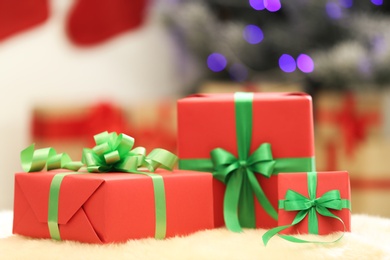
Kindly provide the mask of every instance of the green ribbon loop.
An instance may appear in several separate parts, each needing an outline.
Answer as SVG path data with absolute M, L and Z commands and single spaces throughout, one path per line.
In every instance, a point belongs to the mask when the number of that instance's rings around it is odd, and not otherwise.
M 286 211 L 298 211 L 296 216 L 291 224 L 278 227 L 268 230 L 263 236 L 263 242 L 265 246 L 273 236 L 278 235 L 284 239 L 292 242 L 301 243 L 333 243 L 338 241 L 343 237 L 345 230 L 345 225 L 342 219 L 330 212 L 329 209 L 340 210 L 344 208 L 351 209 L 350 201 L 345 199 L 341 199 L 340 192 L 339 190 L 331 190 L 326 192 L 319 198 L 316 197 L 317 181 L 317 172 L 307 172 L 308 183 L 308 192 L 309 196 L 307 197 L 290 189 L 286 192 L 285 199 L 279 201 L 279 209 L 283 209 Z M 318 234 L 318 220 L 317 213 L 326 217 L 330 217 L 336 219 L 342 223 L 344 227 L 344 231 L 343 234 L 333 241 L 325 242 L 301 240 L 292 236 L 284 235 L 279 235 L 278 233 L 299 223 L 308 215 L 308 234 Z
M 65 153 L 59 154 L 52 148 L 35 149 L 34 143 L 21 152 L 21 160 L 22 168 L 27 172 L 34 172 L 43 170 L 45 166 L 48 171 L 56 169 L 67 169 L 75 172 L 60 173 L 55 175 L 50 186 L 48 217 L 48 226 L 51 238 L 61 240 L 58 222 L 59 192 L 62 181 L 65 176 L 71 174 L 82 173 L 77 171 L 84 169 L 91 173 L 118 172 L 116 171 L 146 175 L 152 178 L 154 192 L 156 220 L 155 227 L 155 239 L 161 239 L 166 237 L 166 203 L 164 182 L 162 176 L 156 174 L 140 171 L 140 168 L 147 168 L 150 172 L 154 172 L 157 168 L 172 170 L 177 161 L 177 156 L 166 150 L 159 148 L 154 149 L 147 156 L 145 147 L 134 147 L 134 138 L 123 134 L 103 132 L 94 136 L 96 145 L 91 149 L 87 148 L 83 149 L 82 161 L 72 161 L 68 154 Z

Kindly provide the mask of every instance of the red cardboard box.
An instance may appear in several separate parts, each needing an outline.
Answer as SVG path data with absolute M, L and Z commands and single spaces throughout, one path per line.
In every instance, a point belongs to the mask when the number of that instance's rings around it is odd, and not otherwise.
M 154 237 L 156 224 L 155 203 L 152 178 L 141 174 L 113 173 L 106 174 L 72 174 L 65 176 L 60 187 L 58 216 L 58 220 L 61 239 L 92 243 L 124 242 L 129 239 L 136 239 L 150 237 Z M 178 235 L 186 235 L 201 230 L 213 228 L 212 181 L 212 175 L 203 173 L 179 170 L 171 172 L 157 169 L 156 173 L 162 176 L 165 188 L 166 202 L 166 237 L 172 237 Z M 20 173 L 15 174 L 15 192 L 13 233 L 38 238 L 51 238 L 48 227 L 48 195 L 52 179 L 59 171 L 54 172 Z
M 315 170 L 314 159 L 314 146 L 312 104 L 310 95 L 302 93 L 253 93 L 251 127 L 252 133 L 250 137 L 249 154 L 252 154 L 262 143 L 270 143 L 273 157 L 276 161 L 286 158 L 306 158 L 305 163 L 300 164 L 294 169 L 284 168 L 282 172 L 289 171 L 311 171 Z M 236 101 L 236 94 L 199 94 L 184 98 L 178 101 L 178 145 L 179 167 L 183 169 L 199 170 L 213 172 L 212 163 L 206 163 L 207 167 L 194 167 L 186 165 L 188 161 L 205 160 L 210 160 L 210 152 L 216 148 L 223 148 L 237 157 L 238 153 L 236 122 L 237 118 L 235 109 Z M 222 182 L 214 180 L 214 204 L 215 226 L 224 226 L 223 205 L 225 186 Z M 275 177 L 268 178 L 255 174 L 265 194 L 275 209 L 277 209 L 277 181 Z M 276 226 L 277 222 L 266 213 L 260 204 L 255 201 L 256 227 L 268 228 Z
M 341 200 L 350 200 L 351 196 L 350 187 L 350 182 L 348 172 L 344 171 L 336 171 L 332 172 L 317 172 L 316 194 L 316 198 L 320 198 L 325 193 L 332 190 L 338 190 L 340 194 Z M 284 200 L 288 190 L 292 190 L 308 198 L 309 198 L 308 185 L 308 173 L 282 173 L 278 175 L 278 192 L 279 200 Z M 329 209 L 329 211 L 340 218 L 344 223 L 344 224 L 335 218 L 327 217 L 317 213 L 318 221 L 318 234 L 324 235 L 339 231 L 351 231 L 351 211 L 347 208 L 343 208 L 340 210 Z M 304 234 L 311 233 L 308 229 L 308 215 L 301 222 L 289 228 L 282 231 L 283 234 Z M 291 224 L 299 211 L 287 211 L 279 207 L 279 213 L 278 226 L 282 226 Z

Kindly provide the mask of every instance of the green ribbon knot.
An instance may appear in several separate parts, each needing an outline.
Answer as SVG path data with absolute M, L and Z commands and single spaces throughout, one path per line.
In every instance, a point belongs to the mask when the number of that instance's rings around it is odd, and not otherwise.
M 339 237 L 335 241 L 326 242 L 308 241 L 299 239 L 292 236 L 284 235 L 279 235 L 278 233 L 299 223 L 308 215 L 308 234 L 318 234 L 318 217 L 317 213 L 324 216 L 336 219 L 342 223 L 344 227 L 344 231 L 345 233 L 345 225 L 342 219 L 332 213 L 329 209 L 340 210 L 344 208 L 351 209 L 350 201 L 345 199 L 341 199 L 340 192 L 339 190 L 331 190 L 326 192 L 321 196 L 317 198 L 316 196 L 317 182 L 317 172 L 307 172 L 308 181 L 308 192 L 309 196 L 307 197 L 293 190 L 287 190 L 284 200 L 279 200 L 279 209 L 283 209 L 286 211 L 297 211 L 297 214 L 293 221 L 290 225 L 286 225 L 274 228 L 266 232 L 263 236 L 263 242 L 265 246 L 273 236 L 278 234 L 279 236 L 288 241 L 299 243 L 331 243 L 336 242 L 343 237 L 344 233 Z
M 82 174 L 87 172 L 77 172 L 85 169 L 91 173 L 122 172 L 147 175 L 152 179 L 153 184 L 156 220 L 155 227 L 155 238 L 160 239 L 165 238 L 166 234 L 166 202 L 164 182 L 162 176 L 152 173 L 158 168 L 172 170 L 178 159 L 176 155 L 164 149 L 158 148 L 154 149 L 147 156 L 145 147 L 134 147 L 134 138 L 124 134 L 103 132 L 94 136 L 96 145 L 91 149 L 87 148 L 83 149 L 82 161 L 72 161 L 68 154 L 65 153 L 57 154 L 53 148 L 44 148 L 35 150 L 34 143 L 21 152 L 21 160 L 22 168 L 27 172 L 35 172 L 45 170 L 66 169 L 74 172 L 59 173 L 54 176 L 50 187 L 48 207 L 48 225 L 50 236 L 56 240 L 61 240 L 60 232 L 58 222 L 59 197 L 61 184 L 64 177 L 70 174 Z M 146 167 L 149 172 L 139 171 Z
M 253 173 L 259 173 L 268 178 L 272 175 L 274 167 L 276 162 L 272 156 L 271 147 L 269 143 L 264 143 L 257 148 L 253 154 L 246 159 L 240 159 L 236 158 L 233 154 L 221 148 L 216 148 L 211 151 L 211 158 L 214 168 L 213 176 L 217 179 L 226 184 L 229 180 L 229 177 L 237 171 L 241 171 L 245 172 L 249 171 Z
M 308 210 L 314 208 L 320 215 L 324 208 L 329 208 L 339 210 L 342 208 L 342 203 L 339 190 L 332 190 L 325 193 L 319 198 L 308 198 L 292 190 L 288 190 L 286 193 L 286 199 L 280 201 L 279 208 L 283 208 L 287 211 L 304 210 Z

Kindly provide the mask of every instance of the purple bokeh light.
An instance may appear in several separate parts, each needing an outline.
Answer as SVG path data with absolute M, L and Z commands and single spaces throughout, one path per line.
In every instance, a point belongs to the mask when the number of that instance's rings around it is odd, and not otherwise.
M 371 0 L 371 2 L 375 5 L 382 5 L 383 4 L 383 0 Z
M 379 34 L 374 36 L 370 39 L 370 41 L 372 50 L 377 54 L 383 54 L 387 49 L 388 45 L 386 40 L 384 36 Z
M 336 2 L 328 2 L 326 5 L 326 11 L 329 17 L 333 19 L 339 19 L 341 18 L 343 14 L 339 4 L 335 3 Z
M 249 3 L 252 8 L 256 10 L 264 10 L 265 8 L 264 3 L 263 1 L 265 0 L 249 0 Z
M 363 75 L 367 77 L 371 76 L 372 72 L 372 64 L 371 60 L 367 57 L 362 57 L 359 62 L 358 64 L 358 68 L 359 72 L 363 74 Z
M 243 65 L 239 63 L 235 63 L 229 68 L 229 72 L 232 79 L 236 81 L 241 82 L 247 79 L 248 73 L 248 72 L 247 68 Z
M 314 68 L 314 63 L 311 57 L 306 54 L 300 54 L 297 59 L 297 65 L 300 70 L 305 73 L 309 73 L 313 72 Z
M 285 72 L 290 73 L 294 71 L 295 71 L 296 67 L 296 63 L 294 59 L 291 55 L 287 54 L 283 54 L 279 59 L 279 66 L 281 70 Z
M 213 53 L 209 55 L 207 59 L 207 64 L 210 70 L 214 71 L 215 72 L 219 72 L 225 69 L 227 62 L 226 58 L 221 54 L 219 53 Z
M 273 12 L 279 11 L 281 8 L 281 4 L 280 0 L 263 0 L 264 6 L 268 11 Z
M 264 36 L 262 31 L 258 26 L 254 25 L 246 25 L 243 31 L 243 36 L 246 41 L 251 44 L 257 44 L 261 42 L 263 40 Z
M 339 0 L 340 5 L 345 8 L 351 8 L 353 5 L 353 0 Z

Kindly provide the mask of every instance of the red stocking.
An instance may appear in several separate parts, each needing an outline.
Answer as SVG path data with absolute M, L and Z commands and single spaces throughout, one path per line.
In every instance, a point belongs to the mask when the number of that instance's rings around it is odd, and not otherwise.
M 147 5 L 146 4 L 147 0 L 77 0 L 75 4 L 70 12 L 67 27 L 67 31 L 70 38 L 75 44 L 82 45 L 91 45 L 103 42 L 116 35 L 136 28 L 140 26 L 144 19 Z
M 19 32 L 33 27 L 44 22 L 48 17 L 49 13 L 48 0 L 0 0 L 0 42 L 10 36 Z

